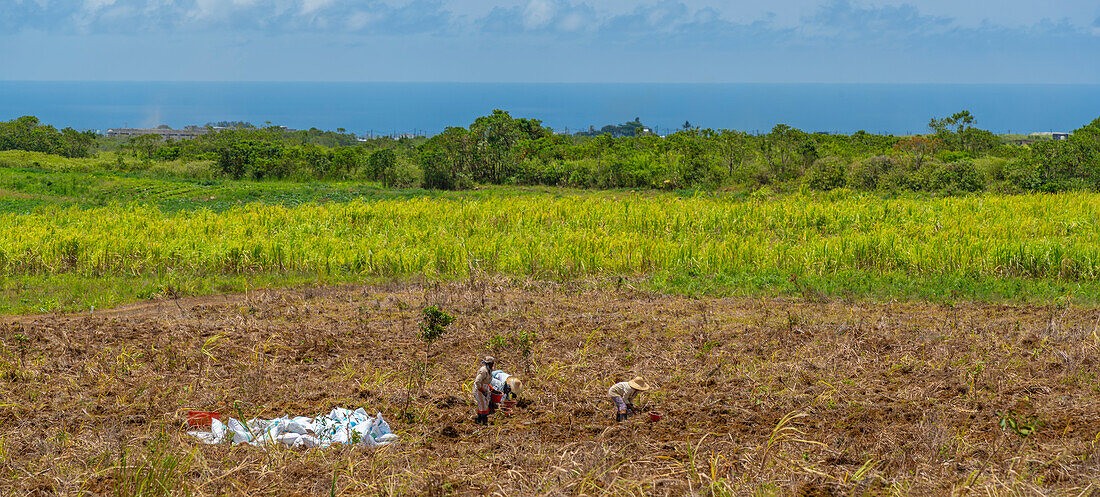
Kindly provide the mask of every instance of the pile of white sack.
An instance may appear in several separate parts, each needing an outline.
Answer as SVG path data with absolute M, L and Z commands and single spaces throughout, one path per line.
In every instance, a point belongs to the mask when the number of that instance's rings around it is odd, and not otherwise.
M 229 437 L 232 444 L 247 443 L 258 446 L 267 443 L 281 443 L 289 447 L 323 448 L 333 444 L 356 444 L 372 447 L 384 446 L 398 438 L 380 413 L 371 418 L 362 407 L 354 411 L 342 408 L 336 408 L 326 415 L 320 415 L 314 418 L 302 417 L 290 418 L 286 416 L 268 420 L 252 419 L 245 424 L 232 417 L 225 423 L 212 418 L 210 431 L 191 431 L 187 433 L 209 444 L 223 443 Z

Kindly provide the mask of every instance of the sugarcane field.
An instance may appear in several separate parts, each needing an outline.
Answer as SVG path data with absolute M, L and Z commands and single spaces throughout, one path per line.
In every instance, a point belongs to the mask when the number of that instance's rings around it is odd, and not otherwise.
M 1096 311 L 1074 306 L 906 303 L 791 297 L 694 298 L 640 290 L 627 281 L 614 290 L 598 282 L 555 282 L 486 277 L 443 283 L 422 281 L 253 291 L 230 295 L 164 299 L 92 312 L 5 316 L 0 483 L 6 495 L 595 495 L 1094 495 L 1099 468 L 1100 402 Z M 224 436 L 215 443 L 197 436 L 224 422 L 357 410 L 388 423 L 388 444 L 350 439 L 323 445 Z M 492 411 L 478 403 L 484 357 L 514 378 L 508 395 L 491 386 Z M 642 382 L 625 417 L 608 390 L 620 383 L 636 387 Z

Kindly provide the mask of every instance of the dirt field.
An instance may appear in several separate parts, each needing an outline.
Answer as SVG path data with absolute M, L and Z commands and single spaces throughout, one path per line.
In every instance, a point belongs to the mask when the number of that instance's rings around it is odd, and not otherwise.
M 698 299 L 587 287 L 489 280 L 432 287 L 415 284 L 278 291 L 158 302 L 91 314 L 1 318 L 0 494 L 199 495 L 537 495 L 753 495 L 1100 495 L 1100 340 L 1097 309 L 974 305 L 876 304 L 759 299 Z M 348 447 L 313 450 L 202 445 L 184 434 L 183 412 L 206 408 L 237 416 L 316 415 L 337 406 L 383 412 L 402 439 L 377 451 Z M 494 353 L 503 368 L 524 378 L 528 391 L 521 409 L 485 428 L 474 425 L 470 386 L 480 355 Z M 639 415 L 620 425 L 614 423 L 606 388 L 637 373 L 649 377 L 657 387 L 639 400 L 666 417 L 654 424 Z M 416 331 L 421 308 L 433 302 L 458 318 L 428 357 Z M 412 420 L 402 418 L 410 378 L 428 378 L 424 388 L 413 391 Z M 523 332 L 537 333 L 525 360 Z M 416 364 L 432 364 L 421 377 Z

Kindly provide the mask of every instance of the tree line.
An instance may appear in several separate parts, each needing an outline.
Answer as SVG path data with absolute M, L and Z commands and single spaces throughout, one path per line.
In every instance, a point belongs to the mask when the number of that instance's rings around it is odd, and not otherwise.
M 0 151 L 7 150 L 21 150 L 39 152 L 58 155 L 71 158 L 80 158 L 89 157 L 95 152 L 96 138 L 96 133 L 89 131 L 80 132 L 68 127 L 60 130 L 48 125 L 42 125 L 37 117 L 31 116 L 23 116 L 7 122 L 0 122 Z
M 362 141 L 346 131 L 290 130 L 276 126 L 257 127 L 243 122 L 190 140 L 165 141 L 155 136 L 134 137 L 118 144 L 119 152 L 146 161 L 210 161 L 220 174 L 230 178 L 311 180 L 326 179 L 377 181 L 387 186 L 461 190 L 479 184 L 544 185 L 586 188 L 771 188 L 781 190 L 805 187 L 820 190 L 933 191 L 955 193 L 991 190 L 1010 192 L 1100 189 L 1100 118 L 1074 131 L 1067 140 L 1042 140 L 1024 145 L 1014 144 L 975 126 L 975 117 L 966 111 L 930 120 L 927 134 L 910 136 L 879 135 L 860 131 L 849 135 L 809 133 L 781 123 L 761 135 L 732 130 L 701 129 L 686 123 L 681 131 L 665 136 L 654 135 L 637 119 L 620 125 L 604 127 L 605 133 L 555 134 L 538 120 L 512 117 L 508 112 L 496 110 L 465 127 L 450 127 L 430 138 L 384 138 Z M 63 144 L 94 142 L 88 135 L 40 125 L 30 116 L 0 124 L 0 148 L 19 148 L 76 157 L 88 156 L 90 150 Z M 41 135 L 55 138 L 24 138 Z

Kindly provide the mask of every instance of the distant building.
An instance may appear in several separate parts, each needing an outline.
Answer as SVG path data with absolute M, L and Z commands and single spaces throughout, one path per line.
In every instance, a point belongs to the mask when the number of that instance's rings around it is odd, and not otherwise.
M 1055 132 L 1050 134 L 1053 140 L 1064 140 L 1068 139 L 1070 133 Z
M 133 137 L 147 135 L 156 135 L 166 140 L 170 139 L 175 140 L 192 139 L 209 133 L 210 129 L 203 127 L 189 126 L 182 129 L 160 128 L 149 128 L 145 129 L 131 128 L 108 129 L 106 132 L 106 137 Z

